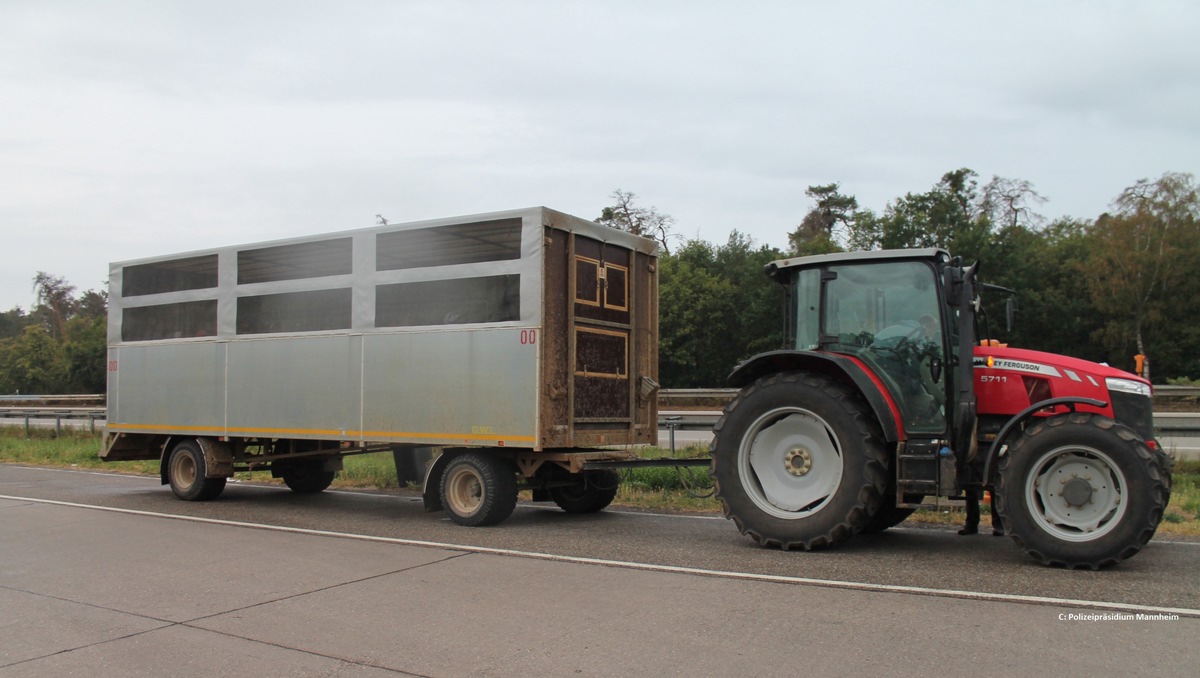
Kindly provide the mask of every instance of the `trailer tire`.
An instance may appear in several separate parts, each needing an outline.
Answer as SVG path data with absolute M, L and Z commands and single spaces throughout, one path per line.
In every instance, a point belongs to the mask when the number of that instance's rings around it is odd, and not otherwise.
M 726 517 L 733 520 L 742 534 L 748 535 L 761 545 L 808 550 L 823 548 L 844 540 L 864 529 L 878 510 L 887 485 L 887 456 L 880 427 L 867 403 L 847 387 L 825 376 L 803 372 L 783 372 L 764 377 L 742 390 L 726 408 L 715 428 L 711 450 L 715 495 L 721 500 Z
M 176 444 L 172 449 L 167 464 L 167 477 L 173 493 L 180 499 L 187 501 L 205 501 L 214 499 L 221 494 L 226 484 L 226 477 L 206 478 L 207 465 L 203 452 L 198 442 L 193 439 L 185 439 Z
M 1045 565 L 1095 570 L 1115 564 L 1136 554 L 1153 537 L 1170 497 L 1170 478 L 1159 452 L 1152 451 L 1133 430 L 1105 416 L 1087 413 L 1071 413 L 1052 417 L 1029 426 L 1000 459 L 995 497 L 996 508 L 1013 540 L 1031 556 Z
M 279 470 L 280 476 L 286 485 L 294 492 L 298 494 L 313 494 L 322 492 L 330 486 L 336 475 L 336 471 L 324 471 L 324 460 L 318 459 L 310 459 L 290 462 Z
M 457 524 L 471 527 L 495 525 L 509 517 L 515 509 L 517 494 L 516 468 L 510 461 L 487 453 L 467 452 L 456 456 L 448 462 L 441 479 L 440 490 L 443 505 L 450 518 Z
M 568 485 L 551 487 L 549 491 L 552 500 L 565 512 L 578 514 L 599 512 L 608 506 L 615 499 L 620 483 L 620 475 L 615 471 L 606 469 L 577 474 L 579 482 Z

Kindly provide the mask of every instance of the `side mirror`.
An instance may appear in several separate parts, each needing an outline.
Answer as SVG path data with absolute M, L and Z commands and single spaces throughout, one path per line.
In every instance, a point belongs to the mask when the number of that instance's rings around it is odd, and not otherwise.
M 946 266 L 943 272 L 943 285 L 944 291 L 948 305 L 952 307 L 956 307 L 960 305 L 961 301 L 963 282 L 962 269 L 957 266 L 958 260 L 957 258 L 948 266 Z
M 1016 313 L 1019 310 L 1017 300 L 1013 297 L 1009 297 L 1006 301 L 1006 330 L 1011 333 L 1015 326 Z

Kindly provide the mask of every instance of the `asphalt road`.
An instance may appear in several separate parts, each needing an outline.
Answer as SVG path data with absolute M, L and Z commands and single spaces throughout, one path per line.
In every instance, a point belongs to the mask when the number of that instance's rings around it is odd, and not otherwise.
M 1101 573 L 1065 571 L 1038 566 L 1005 538 L 957 536 L 950 528 L 902 527 L 818 554 L 760 549 L 718 516 L 667 516 L 618 510 L 580 517 L 541 506 L 521 505 L 511 519 L 497 528 L 467 529 L 424 511 L 417 496 L 335 491 L 305 498 L 278 487 L 233 483 L 215 503 L 181 503 L 153 478 L 0 466 L 0 676 L 221 675 L 759 675 L 979 672 L 1032 675 L 1060 665 L 1079 672 L 1193 674 L 1200 628 L 1200 543 L 1154 540 L 1134 558 Z M 1137 614 L 1167 614 L 1168 620 L 1138 620 Z

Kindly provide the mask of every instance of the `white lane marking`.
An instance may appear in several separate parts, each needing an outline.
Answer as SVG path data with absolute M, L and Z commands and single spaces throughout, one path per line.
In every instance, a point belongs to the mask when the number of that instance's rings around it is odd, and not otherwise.
M 114 471 L 110 472 L 85 470 L 78 468 L 66 468 L 34 466 L 29 466 L 18 464 L 5 464 L 5 468 L 11 468 L 27 470 L 70 473 L 108 477 L 113 477 L 129 479 L 156 479 L 156 476 L 140 475 L 125 473 Z
M 281 526 L 189 516 L 17 496 L 0 495 L 1 499 L 157 518 L 315 536 L 350 539 L 372 542 L 570 563 L 758 582 L 814 586 L 875 592 L 933 596 L 982 601 L 1052 605 L 1134 613 L 1169 614 L 1200 618 L 1200 609 L 1155 607 L 1099 601 L 982 592 L 897 585 L 885 585 L 860 582 L 750 573 L 581 557 L 478 546 Z

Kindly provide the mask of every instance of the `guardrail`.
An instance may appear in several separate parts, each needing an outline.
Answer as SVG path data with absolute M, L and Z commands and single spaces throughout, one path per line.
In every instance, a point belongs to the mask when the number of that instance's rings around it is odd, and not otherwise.
M 1156 396 L 1177 397 L 1200 397 L 1200 386 L 1164 385 L 1152 387 Z
M 712 429 L 721 413 L 713 411 L 672 411 L 669 406 L 693 406 L 690 402 L 701 400 L 709 403 L 714 410 L 720 407 L 722 399 L 730 399 L 737 393 L 737 389 L 674 389 L 660 392 L 660 408 L 666 412 L 659 415 L 658 429 L 669 431 L 672 439 L 676 430 L 702 431 Z M 63 420 L 88 420 L 90 430 L 95 433 L 97 422 L 105 421 L 106 411 L 104 407 L 55 407 L 5 406 L 3 402 L 13 402 L 19 397 L 21 402 L 34 402 L 38 399 L 49 402 L 85 401 L 103 396 L 85 395 L 81 396 L 0 396 L 0 419 L 23 419 L 27 435 L 33 420 L 55 420 L 56 431 L 61 432 Z M 1200 437 L 1200 413 L 1169 413 L 1154 413 L 1156 433 L 1161 436 L 1189 438 Z M 1164 387 L 1158 389 L 1174 389 L 1200 392 L 1198 387 Z
M 56 433 L 61 433 L 64 420 L 73 420 L 84 419 L 88 420 L 89 429 L 94 435 L 97 422 L 104 422 L 106 415 L 106 409 L 102 407 L 50 408 L 6 407 L 0 405 L 0 420 L 7 419 L 23 419 L 26 435 L 30 434 L 33 421 L 54 419 Z
M 104 403 L 106 397 L 105 394 L 77 394 L 55 395 L 31 395 L 11 394 L 9 395 L 0 395 L 0 403 L 26 402 L 33 403 L 62 402 L 91 402 Z

